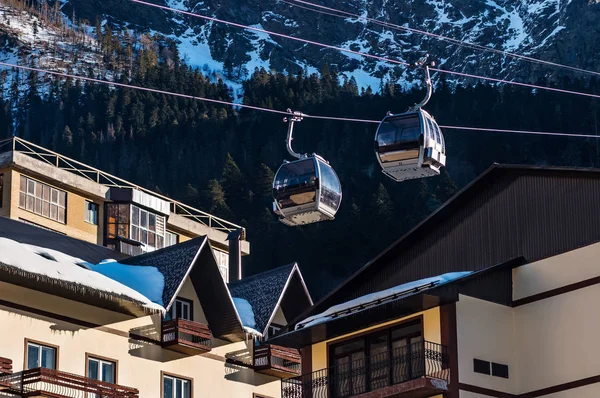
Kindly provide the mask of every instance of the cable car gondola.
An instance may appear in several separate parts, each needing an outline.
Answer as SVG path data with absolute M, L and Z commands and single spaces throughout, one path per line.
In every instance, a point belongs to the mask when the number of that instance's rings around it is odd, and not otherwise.
M 426 57 L 419 61 L 416 65 L 425 69 L 425 83 L 427 87 L 426 97 L 422 102 L 410 108 L 407 112 L 400 114 L 388 114 L 382 121 L 377 130 L 375 138 L 375 154 L 384 174 L 399 182 L 412 179 L 429 177 L 439 175 L 441 167 L 445 166 L 446 158 L 444 137 L 435 119 L 422 108 L 431 98 L 433 88 L 429 73 L 429 64 Z
M 302 120 L 303 114 L 299 112 L 293 112 L 288 121 L 287 149 L 290 154 L 299 160 L 289 162 L 285 161 L 277 171 L 273 184 L 273 194 L 274 198 L 273 207 L 274 212 L 280 216 L 280 221 L 289 226 L 296 226 L 334 219 L 341 203 L 342 193 L 341 186 L 338 176 L 328 162 L 319 155 L 298 154 L 294 152 L 291 146 L 293 127 L 293 123 Z

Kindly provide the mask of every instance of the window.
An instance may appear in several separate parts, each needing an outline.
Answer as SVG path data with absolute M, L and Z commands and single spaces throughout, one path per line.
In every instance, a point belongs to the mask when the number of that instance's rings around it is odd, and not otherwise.
M 27 362 L 27 369 L 41 368 L 56 369 L 56 357 L 57 349 L 54 347 L 47 346 L 40 344 L 31 342 L 27 342 L 27 356 L 26 354 Z
M 509 378 L 508 367 L 508 365 L 500 364 L 492 362 L 491 365 L 491 369 L 493 377 L 494 376 L 505 378 Z
M 489 375 L 490 373 L 490 363 L 491 362 L 478 359 L 473 359 L 474 372 L 477 373 Z
M 219 250 L 213 249 L 213 252 L 220 272 L 225 282 L 229 282 L 229 254 L 225 252 Z
M 4 175 L 2 174 L 0 174 L 0 209 L 3 205 L 3 185 Z
M 336 344 L 331 346 L 329 352 L 329 361 L 333 366 L 338 375 L 339 379 L 333 386 L 333 396 L 345 396 L 356 395 L 395 384 L 422 377 L 425 372 L 424 359 L 424 343 L 421 332 L 421 319 L 419 318 L 387 329 L 376 331 L 370 334 Z M 441 348 L 432 345 L 427 348 L 441 353 Z
M 179 235 L 178 235 L 175 233 L 174 233 L 167 231 L 165 235 L 165 243 L 164 247 L 168 247 L 179 243 Z
M 181 298 L 176 298 L 174 303 L 170 310 L 171 319 L 178 319 L 176 318 L 193 321 L 193 315 L 192 311 L 193 301 Z
M 21 176 L 20 181 L 19 207 L 26 210 L 61 223 L 66 223 L 66 192 L 62 191 L 26 177 Z
M 98 225 L 98 205 L 92 202 L 86 201 L 85 204 L 86 208 L 85 209 L 85 221 L 92 224 L 97 225 Z
M 133 205 L 131 207 L 131 239 L 140 242 L 149 247 L 158 249 L 164 247 L 165 223 L 165 218 Z
M 191 398 L 191 380 L 181 378 L 163 374 L 163 398 Z
M 93 379 L 109 383 L 116 383 L 116 362 L 111 361 L 97 358 L 93 357 L 87 357 L 87 377 Z
M 127 204 L 116 204 L 112 203 L 107 205 L 106 209 L 106 213 L 107 235 L 110 240 L 118 237 L 129 238 L 130 222 L 130 206 Z

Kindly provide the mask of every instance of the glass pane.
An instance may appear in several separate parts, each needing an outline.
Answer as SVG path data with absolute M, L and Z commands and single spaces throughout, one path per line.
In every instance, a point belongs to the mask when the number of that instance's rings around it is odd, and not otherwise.
M 175 314 L 176 318 L 182 318 L 182 302 L 178 300 L 176 300 L 175 309 Z
M 107 362 L 102 362 L 102 381 L 104 381 L 110 383 L 114 383 L 114 372 L 115 374 L 114 364 Z
M 93 359 L 88 359 L 88 377 L 97 380 L 99 379 L 99 365 L 97 361 Z
M 155 247 L 155 234 L 152 232 L 148 232 L 148 245 L 154 247 Z
M 31 369 L 40 367 L 39 359 L 40 355 L 40 347 L 36 345 L 28 344 L 27 359 L 27 369 Z
M 134 241 L 139 241 L 139 228 L 136 226 L 132 226 L 131 233 L 131 239 L 136 240 Z
M 34 208 L 35 213 L 41 214 L 42 212 L 42 200 L 36 198 L 35 201 L 35 210 Z
M 41 367 L 52 369 L 56 368 L 55 367 L 55 350 L 52 348 L 46 347 L 42 347 Z
M 27 180 L 24 176 L 20 176 L 20 192 L 26 192 L 27 188 Z
M 26 204 L 26 194 L 21 192 L 19 195 L 19 207 L 24 208 L 25 208 Z
M 59 205 L 63 207 L 67 206 L 66 205 L 66 192 L 59 192 L 58 196 L 59 200 Z
M 132 206 L 132 224 L 135 225 L 139 226 L 140 219 L 139 208 L 135 207 L 137 206 Z
M 33 211 L 34 209 L 34 201 L 35 199 L 31 196 L 27 196 L 26 203 L 26 209 L 30 211 Z
M 363 351 L 364 353 L 364 341 L 363 339 L 359 339 L 351 342 L 339 345 L 334 348 L 334 356 L 338 357 L 336 356 L 342 355 L 356 351 Z
M 148 242 L 148 232 L 145 230 L 141 230 L 141 241 L 142 243 L 147 244 Z
M 149 230 L 154 231 L 156 231 L 156 215 L 155 215 L 151 213 L 149 215 Z
M 64 223 L 66 219 L 65 214 L 65 208 L 61 207 L 59 207 L 58 210 L 58 216 L 57 220 Z
M 116 224 L 108 224 L 108 237 L 111 238 L 116 238 Z
M 49 202 L 45 202 L 45 200 L 42 204 L 42 215 L 46 217 L 49 217 L 49 210 L 50 206 Z
M 183 311 L 182 318 L 186 320 L 190 320 L 190 307 L 188 303 L 183 303 Z
M 410 149 L 419 146 L 419 139 L 421 131 L 420 124 L 421 126 L 419 113 L 413 113 L 411 114 L 388 118 L 381 124 L 378 130 L 376 139 L 379 147 L 380 152 Z
M 156 238 L 156 248 L 162 248 L 164 247 L 163 242 L 163 237 L 157 235 Z
M 174 389 L 173 383 L 173 379 L 168 377 L 164 377 L 163 382 L 163 398 L 173 398 L 173 387 Z
M 183 387 L 182 385 L 183 383 L 181 379 L 176 379 L 176 398 L 183 398 L 182 395 L 183 391 Z
M 121 223 L 125 224 L 129 224 L 129 214 L 130 208 L 129 210 L 129 205 L 125 204 L 121 204 L 117 206 L 119 207 L 118 214 L 118 222 Z
M 389 384 L 389 367 L 388 344 L 388 333 L 375 336 L 369 338 L 370 358 L 370 386 L 372 390 L 385 387 Z
M 314 158 L 306 159 L 285 164 L 281 166 L 276 175 L 273 187 L 273 194 L 280 207 L 284 209 L 310 203 L 315 202 L 318 185 Z
M 148 227 L 148 212 L 144 211 L 145 210 L 140 210 L 140 226 L 147 229 Z
M 35 193 L 35 182 L 31 180 L 27 180 L 27 193 L 34 195 Z
M 340 182 L 336 174 L 330 166 L 322 162 L 319 162 L 320 167 L 321 187 L 320 199 L 322 203 L 337 211 L 340 205 L 342 192 Z
M 50 188 L 48 186 L 44 185 L 43 188 L 43 194 L 42 196 L 45 201 L 49 201 L 50 199 Z
M 129 225 L 127 224 L 117 224 L 117 232 L 118 236 L 126 238 L 129 237 Z
M 191 394 L 190 387 L 190 382 L 186 381 L 185 380 L 183 387 L 184 389 L 183 394 L 183 398 L 191 398 L 190 395 Z
M 51 202 L 57 204 L 58 204 L 58 194 L 59 192 L 55 189 L 51 189 Z

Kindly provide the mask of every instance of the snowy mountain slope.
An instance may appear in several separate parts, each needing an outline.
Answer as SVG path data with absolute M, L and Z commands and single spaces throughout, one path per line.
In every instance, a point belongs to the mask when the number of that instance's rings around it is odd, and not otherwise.
M 600 32 L 600 5 L 597 1 L 581 2 L 566 0 L 487 0 L 475 2 L 471 0 L 408 0 L 401 2 L 386 0 L 312 0 L 316 3 L 372 18 L 511 52 L 594 70 L 600 70 L 600 58 L 595 56 L 600 50 L 600 42 L 596 38 Z M 268 35 L 244 30 L 138 4 L 125 0 L 64 0 L 61 9 L 65 16 L 75 14 L 90 21 L 100 20 L 116 26 L 160 33 L 177 41 L 182 55 L 194 66 L 222 73 L 226 80 L 240 82 L 257 67 L 294 73 L 301 69 L 318 70 L 328 63 L 347 76 L 355 76 L 361 86 L 371 85 L 377 89 L 381 78 L 389 78 L 394 66 L 387 63 Z M 156 3 L 290 35 L 409 62 L 429 51 L 444 69 L 524 80 L 549 76 L 557 70 L 522 62 L 493 53 L 484 53 L 421 35 L 391 29 L 359 20 L 320 14 L 288 4 L 289 0 L 246 1 L 218 0 L 152 0 Z M 398 67 L 395 74 L 410 84 L 416 76 Z

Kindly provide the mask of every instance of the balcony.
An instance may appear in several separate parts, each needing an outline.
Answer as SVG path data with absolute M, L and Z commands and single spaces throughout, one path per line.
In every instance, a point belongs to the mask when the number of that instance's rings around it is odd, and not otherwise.
M 450 377 L 446 347 L 430 342 L 418 342 L 408 346 L 395 348 L 390 354 L 386 352 L 331 368 L 321 370 L 282 381 L 282 398 L 320 398 L 367 397 L 376 391 L 378 397 L 411 398 L 423 398 L 441 394 L 447 391 Z
M 24 397 L 72 398 L 104 397 L 119 398 L 138 398 L 139 394 L 138 390 L 77 375 L 51 369 L 41 368 L 36 368 L 8 375 L 0 376 L 0 384 L 9 386 L 4 392 Z
M 261 373 L 283 378 L 296 376 L 300 376 L 301 372 L 301 357 L 298 350 L 272 345 L 262 345 L 254 347 L 253 362 L 255 371 Z
M 0 391 L 5 391 L 9 389 L 10 387 L 10 383 L 3 378 L 2 376 L 9 375 L 12 373 L 12 360 L 5 358 L 0 357 Z
M 189 355 L 195 355 L 211 351 L 211 332 L 207 325 L 178 318 L 162 322 L 162 347 L 168 349 Z

